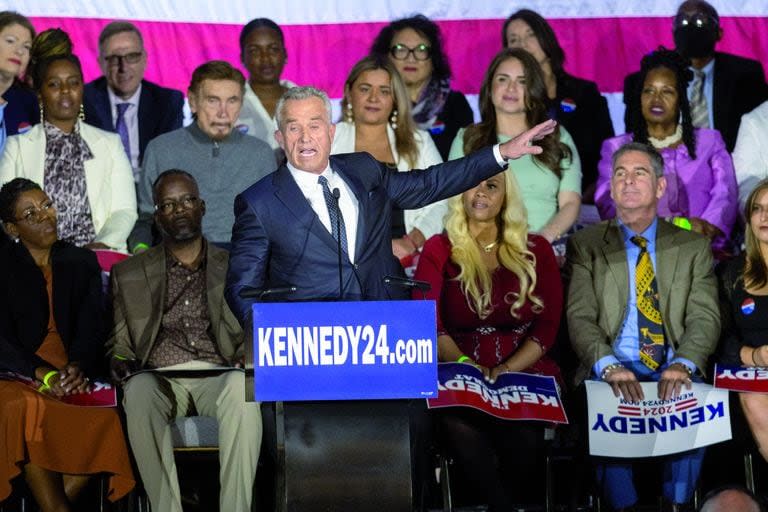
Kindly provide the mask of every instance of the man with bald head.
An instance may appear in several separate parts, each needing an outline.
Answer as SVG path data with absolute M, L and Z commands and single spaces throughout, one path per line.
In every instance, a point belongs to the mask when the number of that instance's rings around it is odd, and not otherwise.
M 726 486 L 714 490 L 709 493 L 705 497 L 699 512 L 765 512 L 765 507 L 763 502 L 754 494 L 748 490 L 740 486 Z
M 719 15 L 712 5 L 703 0 L 687 0 L 680 5 L 673 20 L 673 33 L 676 51 L 691 61 L 691 67 L 694 77 L 688 86 L 688 93 L 694 125 L 698 128 L 714 128 L 721 132 L 729 152 L 733 152 L 742 115 L 754 109 L 768 98 L 768 90 L 762 65 L 756 60 L 716 51 L 715 46 L 724 37 Z M 639 72 L 626 76 L 624 84 L 624 99 L 625 105 L 637 97 L 642 86 L 639 82 Z M 630 117 L 634 109 L 627 108 L 625 112 L 625 124 L 628 132 L 636 121 Z

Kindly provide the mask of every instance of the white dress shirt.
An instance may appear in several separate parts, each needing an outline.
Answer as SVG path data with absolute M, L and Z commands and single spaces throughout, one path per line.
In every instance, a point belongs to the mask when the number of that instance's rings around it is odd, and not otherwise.
M 340 192 L 339 205 L 344 221 L 350 262 L 354 263 L 356 244 L 356 237 L 359 209 L 358 201 L 349 187 L 339 174 L 332 170 L 329 166 L 320 174 L 298 170 L 288 162 L 287 166 L 296 183 L 325 228 L 332 234 L 332 229 L 329 211 L 325 199 L 322 186 L 317 180 L 321 175 L 327 178 L 330 189 L 338 188 Z
M 125 122 L 128 129 L 130 153 L 130 161 L 134 174 L 135 181 L 139 167 L 139 129 L 138 116 L 139 102 L 142 86 L 140 83 L 139 87 L 131 97 L 125 100 L 115 95 L 111 88 L 107 87 L 113 126 L 116 128 L 118 113 L 117 105 L 121 103 L 129 103 L 130 105 L 126 110 L 124 116 Z

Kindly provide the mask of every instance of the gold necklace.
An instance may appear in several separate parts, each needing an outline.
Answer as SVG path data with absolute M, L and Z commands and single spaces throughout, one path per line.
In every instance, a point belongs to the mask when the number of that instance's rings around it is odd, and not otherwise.
M 479 241 L 478 243 L 485 253 L 491 253 L 491 252 L 496 245 L 497 245 L 498 241 L 493 241 L 492 243 L 485 245 L 481 245 Z

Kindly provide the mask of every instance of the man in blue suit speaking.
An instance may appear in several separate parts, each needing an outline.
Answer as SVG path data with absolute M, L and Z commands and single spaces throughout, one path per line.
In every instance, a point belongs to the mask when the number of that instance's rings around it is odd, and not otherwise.
M 237 196 L 235 200 L 235 220 L 225 295 L 232 310 L 244 326 L 249 320 L 253 299 L 240 298 L 243 289 L 272 290 L 271 300 L 309 301 L 314 300 L 386 300 L 407 298 L 408 290 L 385 283 L 385 276 L 402 276 L 403 272 L 391 249 L 390 213 L 393 205 L 403 209 L 414 209 L 457 194 L 502 171 L 510 160 L 526 154 L 538 154 L 542 149 L 531 143 L 553 132 L 556 122 L 543 122 L 506 143 L 483 149 L 464 158 L 428 168 L 404 173 L 392 172 L 366 152 L 329 156 L 335 128 L 331 121 L 331 107 L 326 93 L 311 87 L 295 87 L 286 92 L 277 104 L 276 118 L 279 129 L 275 135 L 287 157 L 287 163 Z M 291 286 L 297 289 L 291 293 L 286 293 Z

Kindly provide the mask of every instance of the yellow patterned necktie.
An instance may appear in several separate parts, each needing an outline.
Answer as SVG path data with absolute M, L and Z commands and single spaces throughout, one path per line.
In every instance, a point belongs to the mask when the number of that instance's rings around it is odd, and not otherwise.
M 641 249 L 636 264 L 635 274 L 636 296 L 638 315 L 638 327 L 639 355 L 642 363 L 655 372 L 663 362 L 666 355 L 666 348 L 662 317 L 660 310 L 658 289 L 652 262 L 647 249 L 647 240 L 640 236 L 634 236 L 630 240 Z

